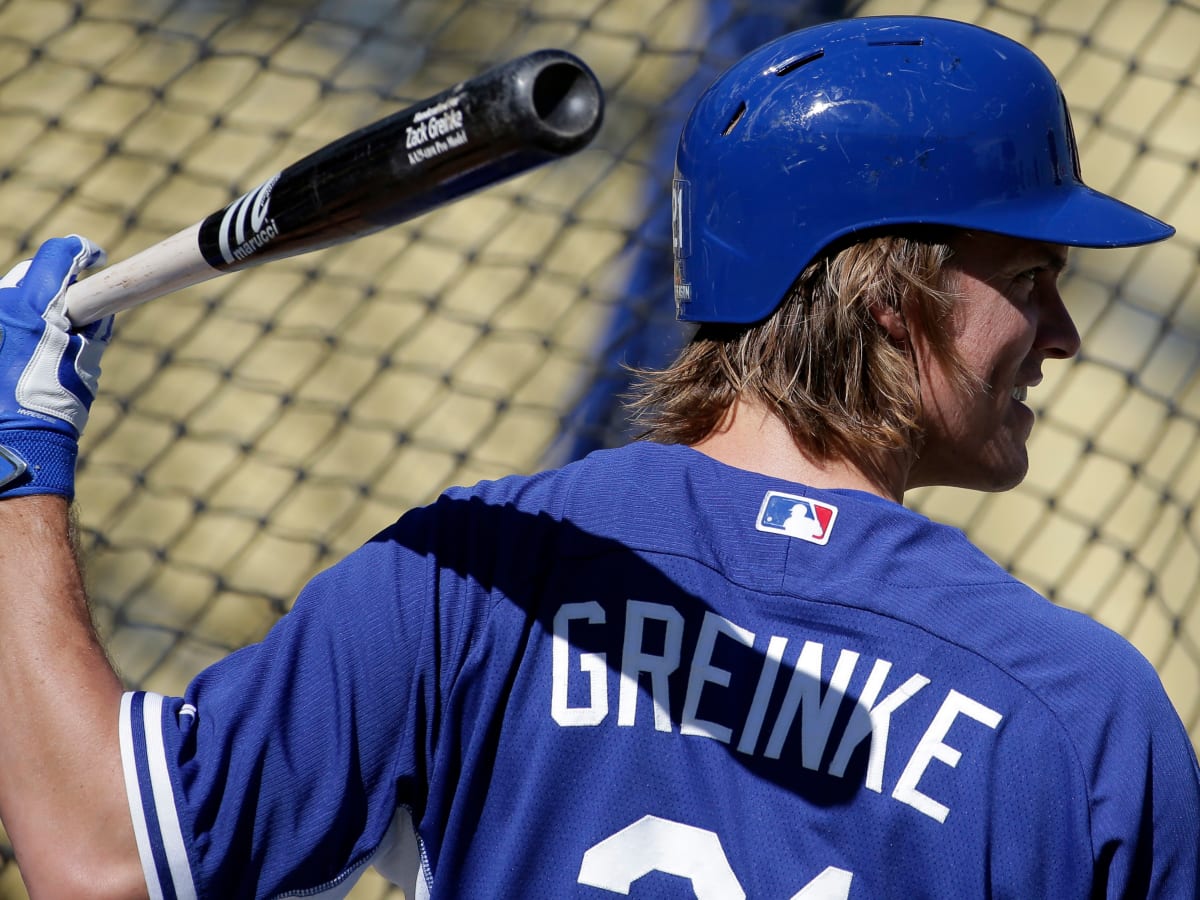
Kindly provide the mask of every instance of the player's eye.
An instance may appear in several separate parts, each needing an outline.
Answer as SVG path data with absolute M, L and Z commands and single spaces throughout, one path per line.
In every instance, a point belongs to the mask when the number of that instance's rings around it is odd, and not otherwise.
M 1014 288 L 1023 293 L 1031 291 L 1038 285 L 1046 287 L 1056 280 L 1056 272 L 1049 266 L 1035 266 L 1021 271 L 1014 276 L 1013 281 Z

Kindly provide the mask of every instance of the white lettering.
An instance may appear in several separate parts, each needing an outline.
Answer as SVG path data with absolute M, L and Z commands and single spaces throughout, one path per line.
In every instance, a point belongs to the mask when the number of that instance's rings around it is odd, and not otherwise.
M 732 731 L 729 727 L 699 719 L 697 713 L 704 684 L 710 683 L 728 687 L 732 673 L 712 665 L 712 658 L 718 634 L 724 634 L 746 647 L 752 647 L 755 639 L 754 634 L 711 612 L 706 611 L 689 676 L 688 685 L 681 722 L 681 734 L 710 737 L 726 744 L 730 742 Z
M 445 103 L 417 114 L 413 120 L 419 124 L 406 126 L 405 141 L 405 148 L 415 152 L 409 154 L 410 161 L 428 158 L 449 149 L 466 143 L 467 137 L 464 127 L 464 113 L 457 109 L 446 109 Z M 425 146 L 431 142 L 433 146 Z M 446 137 L 445 141 L 438 140 Z
M 806 768 L 815 770 L 819 768 L 835 717 L 844 697 L 859 656 L 855 651 L 842 650 L 824 698 L 821 698 L 823 644 L 806 641 L 798 658 L 784 702 L 765 752 L 766 757 L 778 759 L 798 708 L 803 704 L 801 734 L 802 742 L 801 763 Z
M 406 126 L 406 149 L 412 149 L 421 145 L 428 139 L 428 131 L 426 125 L 422 124 L 417 126 Z
M 562 604 L 552 621 L 550 713 L 553 720 L 562 727 L 598 726 L 607 721 L 612 702 L 609 668 L 618 673 L 616 725 L 635 727 L 643 692 L 650 697 L 654 730 L 671 734 L 677 721 L 680 735 L 705 737 L 729 745 L 741 719 L 737 752 L 781 760 L 789 746 L 788 763 L 844 779 L 852 758 L 867 741 L 864 786 L 943 823 L 951 810 L 919 787 L 934 759 L 956 769 L 963 752 L 946 742 L 956 718 L 964 715 L 994 730 L 1002 719 L 1001 714 L 951 689 L 903 766 L 898 778 L 886 767 L 893 715 L 900 714 L 905 724 L 903 735 L 920 733 L 920 724 L 911 720 L 928 704 L 905 705 L 931 683 L 928 677 L 914 672 L 887 693 L 893 662 L 875 658 L 857 695 L 850 693 L 861 657 L 857 651 L 842 647 L 825 680 L 826 644 L 804 640 L 785 690 L 778 683 L 789 638 L 770 635 L 765 651 L 756 649 L 756 633 L 708 610 L 689 633 L 683 613 L 672 605 L 629 599 L 624 604 L 624 627 L 609 623 L 610 608 L 597 601 Z M 685 690 L 682 707 L 673 721 L 671 698 L 673 688 Z M 586 651 L 580 647 L 607 647 L 620 640 L 620 661 L 610 652 Z M 721 711 L 718 722 L 703 717 L 711 709 Z M 750 689 L 756 659 L 759 665 L 752 696 Z M 841 880 L 829 882 L 835 894 L 843 888 Z M 769 735 L 764 748 L 758 748 L 765 730 Z M 729 660 L 727 669 L 716 663 L 717 658 Z
M 653 872 L 662 872 L 690 880 L 696 900 L 742 900 L 746 895 L 732 870 L 717 834 L 677 822 L 647 815 L 592 847 L 584 853 L 577 882 L 628 896 L 634 882 Z
M 266 182 L 257 190 L 250 218 L 250 224 L 251 230 L 256 232 L 262 229 L 268 214 L 269 204 L 273 188 L 281 176 L 277 174 Z
M 794 895 L 790 900 L 848 900 L 853 878 L 853 873 L 847 870 L 832 866 L 828 866 L 815 878 L 811 882 Z
M 952 768 L 956 767 L 962 755 L 961 751 L 946 744 L 944 740 L 958 715 L 964 715 L 994 730 L 1002 719 L 1001 714 L 952 689 L 948 694 L 917 746 L 899 778 L 892 793 L 892 797 L 943 823 L 950 811 L 948 807 L 918 790 L 917 785 L 931 761 L 937 759 Z
M 279 227 L 275 220 L 271 219 L 263 228 L 233 250 L 233 256 L 239 261 L 248 258 L 279 235 Z
M 852 752 L 866 737 L 871 736 L 870 750 L 865 786 L 876 792 L 881 792 L 891 714 L 929 683 L 929 678 L 916 673 L 880 702 L 875 702 L 893 665 L 887 660 L 878 659 L 874 665 L 845 730 L 839 747 L 829 767 L 829 773 L 839 777 L 844 776 Z
M 432 116 L 438 115 L 442 113 L 446 110 L 456 108 L 461 103 L 462 95 L 454 95 L 427 109 L 417 112 L 414 116 L 414 121 L 420 122 Z
M 607 669 L 605 653 L 580 653 L 578 669 L 588 675 L 588 701 L 586 706 L 569 707 L 569 626 L 571 621 L 585 621 L 594 625 L 605 625 L 605 612 L 598 602 L 564 604 L 555 615 L 553 626 L 552 649 L 552 683 L 551 714 L 555 722 L 564 727 L 599 725 L 608 714 Z
M 729 862 L 720 838 L 715 832 L 651 815 L 647 815 L 591 847 L 584 853 L 576 883 L 629 897 L 635 882 L 653 872 L 667 873 L 691 882 L 692 896 L 698 900 L 742 900 L 746 895 Z M 828 865 L 823 871 L 792 896 L 790 900 L 849 900 L 853 872 Z
M 618 714 L 618 724 L 622 726 L 634 726 L 639 693 L 638 686 L 640 673 L 649 674 L 656 731 L 672 732 L 669 697 L 668 676 L 677 669 L 680 661 L 683 627 L 683 616 L 672 607 L 661 604 L 632 600 L 627 603 L 626 621 L 622 657 Z M 661 622 L 665 625 L 663 655 L 656 656 L 644 650 L 645 625 L 650 620 Z
M 742 735 L 737 747 L 738 751 L 747 754 L 754 753 L 765 717 L 769 701 L 788 641 L 785 637 L 772 636 L 769 642 L 762 669 Z

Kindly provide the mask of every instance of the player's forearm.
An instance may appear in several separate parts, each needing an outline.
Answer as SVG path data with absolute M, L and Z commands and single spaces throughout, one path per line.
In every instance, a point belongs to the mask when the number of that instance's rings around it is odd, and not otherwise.
M 0 654 L 0 716 L 0 816 L 14 845 L 21 871 L 32 896 L 131 897 L 145 894 L 125 795 L 118 736 L 119 705 L 122 687 L 94 634 L 72 540 L 67 501 L 59 496 L 34 496 L 0 500 L 0 634 L 4 635 L 4 652 Z

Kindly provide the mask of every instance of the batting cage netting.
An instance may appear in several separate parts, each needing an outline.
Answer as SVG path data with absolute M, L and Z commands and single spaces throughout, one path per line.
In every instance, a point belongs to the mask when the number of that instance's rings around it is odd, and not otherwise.
M 675 137 L 691 102 L 718 70 L 772 35 L 835 16 L 922 13 L 973 21 L 1029 44 L 1059 76 L 1073 111 L 1086 180 L 1177 225 L 1174 240 L 1140 249 L 1076 252 L 1063 289 L 1084 338 L 1078 360 L 1051 365 L 1029 400 L 1039 414 L 1028 480 L 1013 492 L 988 496 L 938 488 L 910 494 L 911 506 L 963 528 L 993 558 L 1056 602 L 1085 611 L 1130 638 L 1157 667 L 1192 737 L 1200 743 L 1200 167 L 1200 0 L 999 0 L 843 2 L 791 0 L 9 0 L 0 4 L 0 259 L 20 260 L 45 238 L 73 231 L 92 237 L 118 261 L 203 217 L 319 145 L 531 49 L 561 47 L 593 67 L 607 94 L 606 121 L 592 146 L 575 156 L 366 239 L 207 282 L 120 315 L 83 448 L 78 494 L 87 572 L 100 626 L 128 684 L 176 694 L 201 667 L 264 634 L 309 577 L 445 486 L 553 464 L 629 437 L 620 402 L 627 365 L 661 364 L 683 337 L 673 320 L 668 195 Z M 5 845 L 0 897 L 26 897 Z M 400 897 L 369 875 L 352 897 Z

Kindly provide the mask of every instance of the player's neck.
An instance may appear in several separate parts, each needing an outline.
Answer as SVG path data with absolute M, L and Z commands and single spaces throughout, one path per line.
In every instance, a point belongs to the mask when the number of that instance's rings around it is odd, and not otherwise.
M 821 460 L 798 447 L 783 421 L 760 406 L 739 400 L 735 402 L 720 424 L 709 435 L 692 445 L 694 449 L 730 466 L 819 488 L 841 488 L 861 490 L 898 502 L 902 500 L 907 467 L 901 459 L 882 459 L 874 465 L 861 465 L 843 458 Z

